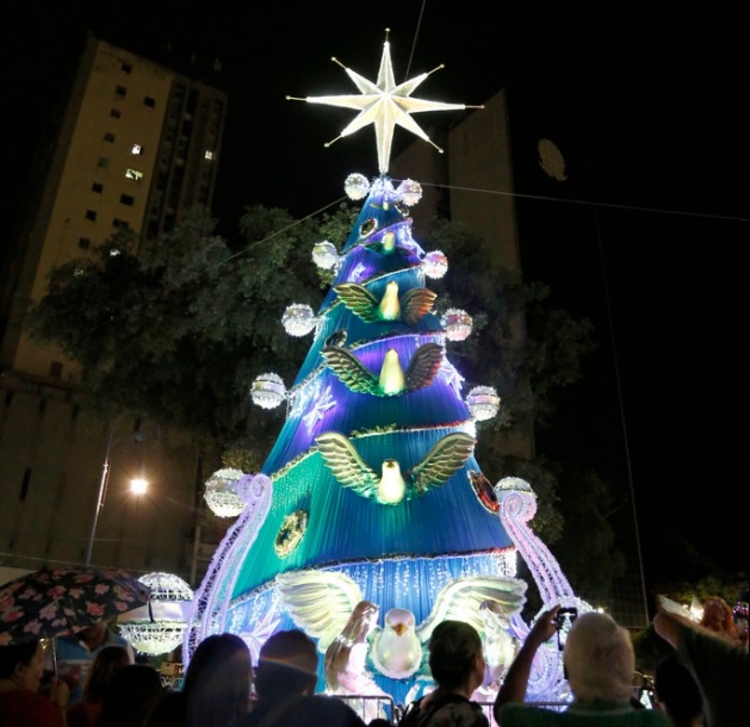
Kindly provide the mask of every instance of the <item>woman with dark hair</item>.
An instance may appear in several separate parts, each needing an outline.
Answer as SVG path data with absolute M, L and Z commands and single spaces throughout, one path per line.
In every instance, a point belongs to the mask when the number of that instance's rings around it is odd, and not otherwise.
M 106 690 L 117 671 L 130 663 L 130 656 L 127 650 L 120 646 L 107 646 L 98 652 L 88 673 L 87 680 L 84 688 L 82 701 L 70 706 L 67 712 L 68 727 L 96 727 L 98 721 L 102 711 L 103 702 Z
M 236 727 L 249 711 L 252 683 L 252 664 L 250 652 L 244 641 L 235 634 L 211 635 L 199 644 L 189 664 L 184 683 L 184 690 L 186 697 L 186 727 Z
M 148 727 L 237 727 L 248 713 L 250 703 L 252 683 L 252 664 L 249 649 L 242 639 L 232 634 L 225 633 L 208 637 L 199 644 L 189 664 L 181 691 L 165 694 L 154 707 L 148 722 Z
M 64 682 L 53 680 L 49 698 L 38 692 L 40 683 L 44 670 L 44 653 L 41 641 L 35 640 L 17 645 L 0 646 L 0 724 L 4 727 L 65 727 L 65 710 L 68 698 L 68 689 Z

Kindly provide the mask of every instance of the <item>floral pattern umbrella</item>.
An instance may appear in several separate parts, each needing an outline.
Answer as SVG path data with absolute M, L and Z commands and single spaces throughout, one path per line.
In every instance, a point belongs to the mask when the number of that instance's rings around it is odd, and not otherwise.
M 124 571 L 104 569 L 92 569 L 78 570 L 58 568 L 44 568 L 33 573 L 23 576 L 0 587 L 0 646 L 72 633 L 96 622 L 107 619 L 149 603 L 149 588 Z

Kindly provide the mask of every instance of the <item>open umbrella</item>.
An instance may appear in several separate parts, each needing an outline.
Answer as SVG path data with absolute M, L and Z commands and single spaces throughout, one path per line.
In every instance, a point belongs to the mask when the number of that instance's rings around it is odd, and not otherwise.
M 44 568 L 7 583 L 0 590 L 0 646 L 73 633 L 98 621 L 105 620 L 149 603 L 149 588 L 124 571 L 107 569 L 84 569 Z

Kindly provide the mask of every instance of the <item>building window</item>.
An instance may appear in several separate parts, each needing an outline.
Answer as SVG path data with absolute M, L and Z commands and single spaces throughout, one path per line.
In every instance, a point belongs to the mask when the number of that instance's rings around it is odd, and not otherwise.
M 206 150 L 204 154 L 204 159 L 209 161 L 214 159 L 214 152 L 211 150 Z
M 143 147 L 139 144 L 133 144 L 131 148 L 131 154 L 136 155 L 141 155 L 143 152 Z
M 131 195 L 123 194 L 120 197 L 120 201 L 121 203 L 129 206 L 133 206 L 134 202 L 134 198 Z
M 117 119 L 121 118 L 121 111 L 118 109 L 114 108 L 110 110 L 110 117 Z
M 102 193 L 103 191 L 103 184 L 94 182 L 92 185 L 92 191 L 96 193 Z
M 96 211 L 91 210 L 87 210 L 85 214 L 85 218 L 90 221 L 95 221 L 97 216 L 97 215 Z
M 113 143 L 115 140 L 115 136 L 114 134 L 110 132 L 106 132 L 104 135 L 104 141 L 106 142 Z
M 52 361 L 49 368 L 49 377 L 57 379 L 61 379 L 62 375 L 63 366 L 62 362 Z
M 129 179 L 132 179 L 138 181 L 143 178 L 143 172 L 131 168 L 127 168 L 125 176 Z
M 130 227 L 129 223 L 126 221 L 118 218 L 114 218 L 112 224 L 115 229 L 122 230 L 128 230 Z
M 130 74 L 132 71 L 132 65 L 126 62 L 123 62 L 121 66 L 121 70 L 125 73 Z
M 155 99 L 151 97 L 147 96 L 144 99 L 144 105 L 149 106 L 147 107 L 154 108 L 155 106 Z
M 116 95 L 122 97 L 126 96 L 127 91 L 126 87 L 118 85 L 115 90 Z
M 87 250 L 89 249 L 91 244 L 91 240 L 88 238 L 81 237 L 78 241 L 78 247 L 82 249 Z
M 98 167 L 103 168 L 108 168 L 109 166 L 109 159 L 105 157 L 100 157 L 98 163 Z

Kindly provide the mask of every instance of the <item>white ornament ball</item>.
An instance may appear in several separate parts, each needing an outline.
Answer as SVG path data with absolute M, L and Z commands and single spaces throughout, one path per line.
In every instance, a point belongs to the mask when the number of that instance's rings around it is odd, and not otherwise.
M 313 310 L 308 304 L 292 304 L 286 308 L 282 318 L 282 323 L 286 332 L 290 335 L 297 337 L 301 337 L 306 335 L 314 329 L 317 323 L 317 319 Z
M 446 337 L 451 341 L 463 341 L 471 335 L 473 324 L 472 318 L 465 310 L 454 308 L 449 308 L 441 318 L 441 324 L 446 333 Z
M 280 405 L 286 399 L 286 389 L 281 377 L 274 373 L 268 373 L 257 376 L 252 385 L 250 394 L 254 404 L 266 409 L 271 409 Z
M 448 260 L 444 253 L 440 251 L 431 251 L 426 254 L 422 262 L 422 267 L 426 276 L 435 279 L 442 278 L 448 270 Z
M 344 185 L 345 192 L 350 199 L 354 201 L 365 198 L 369 190 L 370 186 L 368 179 L 364 175 L 357 173 L 352 173 L 346 179 Z
M 496 391 L 493 387 L 483 386 L 478 386 L 470 390 L 466 398 L 466 403 L 472 415 L 476 420 L 481 421 L 488 420 L 496 416 L 500 406 L 501 401 Z
M 396 191 L 400 196 L 402 202 L 408 206 L 412 206 L 418 203 L 422 197 L 422 186 L 417 182 L 410 179 L 405 179 L 398 187 Z
M 142 653 L 153 655 L 167 654 L 182 644 L 194 593 L 184 580 L 172 574 L 156 572 L 142 577 L 138 580 L 149 588 L 151 599 L 151 606 L 143 606 L 118 617 L 118 626 L 121 633 L 136 650 Z
M 316 265 L 322 269 L 334 269 L 338 264 L 340 259 L 336 247 L 330 242 L 326 240 L 318 243 L 313 247 L 312 258 Z
M 204 498 L 208 506 L 218 518 L 236 517 L 242 513 L 245 504 L 236 492 L 237 484 L 244 475 L 243 471 L 236 469 L 228 468 L 215 471 L 205 483 Z

